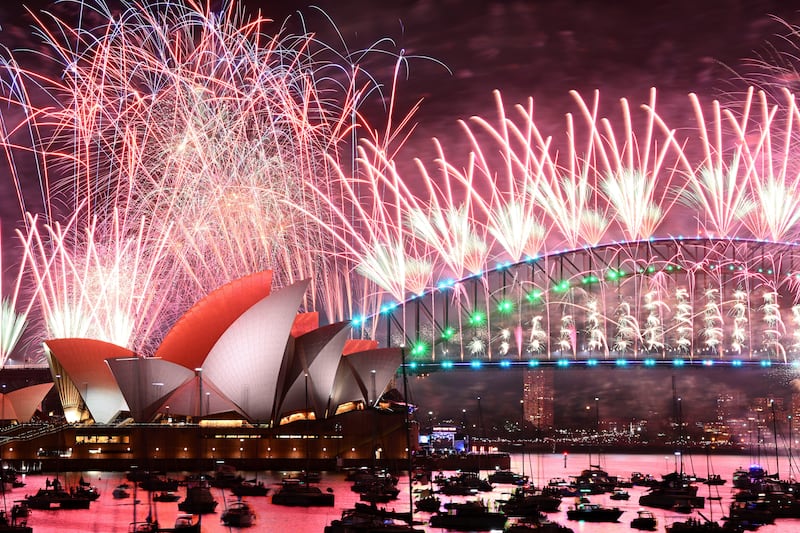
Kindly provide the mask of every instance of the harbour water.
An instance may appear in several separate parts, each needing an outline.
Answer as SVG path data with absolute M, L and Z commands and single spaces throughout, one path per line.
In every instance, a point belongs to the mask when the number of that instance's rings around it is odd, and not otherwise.
M 86 472 L 62 475 L 60 479 L 68 485 L 77 484 L 80 477 L 98 487 L 102 496 L 91 504 L 91 510 L 33 511 L 28 521 L 36 533 L 65 533 L 72 532 L 125 533 L 132 519 L 144 520 L 148 512 L 147 493 L 139 490 L 136 495 L 141 503 L 133 506 L 133 499 L 114 500 L 112 490 L 124 481 L 124 473 Z M 342 473 L 324 471 L 320 487 L 333 489 L 337 504 L 332 508 L 296 508 L 273 505 L 269 496 L 244 498 L 254 507 L 257 516 L 256 524 L 250 531 L 306 533 L 321 533 L 325 525 L 341 515 L 342 509 L 351 508 L 358 500 L 358 494 L 352 491 Z M 512 455 L 512 469 L 530 476 L 532 481 L 539 487 L 554 478 L 567 478 L 578 473 L 591 464 L 588 454 L 554 454 Z M 731 476 L 736 468 L 749 466 L 753 459 L 746 456 L 683 456 L 684 470 L 704 478 L 710 473 L 720 474 L 727 482 L 718 489 L 721 502 L 707 502 L 703 514 L 710 518 L 719 519 L 727 509 L 733 494 Z M 549 514 L 550 518 L 570 527 L 577 533 L 611 533 L 631 531 L 630 523 L 639 508 L 638 498 L 647 489 L 635 487 L 628 490 L 632 497 L 627 501 L 611 501 L 608 494 L 590 497 L 592 501 L 621 508 L 624 512 L 618 523 L 586 523 L 567 520 L 566 513 L 573 502 L 565 497 L 558 512 Z M 599 456 L 599 464 L 612 475 L 628 478 L 634 471 L 659 476 L 680 467 L 680 456 L 666 455 L 607 454 Z M 220 515 L 226 504 L 233 497 L 227 490 L 211 489 L 219 504 L 216 513 L 203 516 L 202 531 L 206 533 L 234 531 L 220 523 Z M 36 492 L 52 475 L 25 475 L 26 486 L 5 494 L 8 509 L 14 501 Z M 155 503 L 153 510 L 163 526 L 171 527 L 178 512 L 176 503 Z M 800 531 L 800 520 L 781 520 L 758 530 L 764 533 Z M 386 505 L 387 509 L 408 510 L 409 494 L 408 480 L 404 477 L 397 486 L 402 490 L 397 500 Z M 492 493 L 479 493 L 481 498 L 493 507 L 496 500 L 507 498 L 513 487 L 509 485 L 496 485 Z M 659 531 L 664 531 L 664 526 L 676 520 L 685 520 L 687 515 L 650 508 L 659 521 Z M 279 482 L 283 472 L 246 472 L 245 477 L 256 477 L 268 485 Z M 797 470 L 790 472 L 788 460 L 783 456 L 777 470 L 783 478 L 798 474 Z M 771 473 L 776 471 L 775 458 L 765 459 L 761 463 Z M 416 513 L 415 519 L 426 522 L 430 514 Z M 463 501 L 465 497 L 443 497 L 441 501 Z M 698 495 L 709 496 L 708 488 L 702 484 Z M 428 532 L 443 531 L 426 525 L 418 526 Z M 591 462 L 597 465 L 598 455 L 593 455 Z M 186 473 L 172 473 L 171 477 L 180 477 Z M 412 490 L 426 487 L 414 484 Z M 716 487 L 712 487 L 712 495 L 716 496 Z

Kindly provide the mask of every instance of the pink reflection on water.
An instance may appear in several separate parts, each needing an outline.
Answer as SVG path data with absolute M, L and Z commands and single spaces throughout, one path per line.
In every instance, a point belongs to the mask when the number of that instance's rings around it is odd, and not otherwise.
M 126 533 L 130 522 L 134 519 L 133 499 L 115 500 L 112 496 L 113 489 L 125 481 L 123 473 L 88 472 L 83 474 L 85 480 L 97 486 L 102 496 L 86 511 L 33 511 L 28 521 L 36 533 L 69 533 L 73 532 Z M 256 524 L 249 531 L 308 533 L 321 533 L 326 525 L 341 515 L 342 509 L 352 507 L 359 498 L 341 473 L 325 472 L 319 487 L 324 489 L 333 488 L 337 505 L 333 508 L 295 508 L 272 505 L 270 497 L 245 497 L 257 514 Z M 512 469 L 530 476 L 532 481 L 539 486 L 554 478 L 568 478 L 590 465 L 588 455 L 570 454 L 565 468 L 563 454 L 512 455 Z M 686 471 L 704 478 L 710 472 L 719 474 L 728 482 L 718 490 L 723 502 L 712 509 L 707 502 L 703 514 L 720 521 L 732 498 L 731 475 L 736 468 L 749 465 L 752 459 L 745 456 L 713 456 L 707 464 L 706 458 L 686 455 L 684 461 Z M 631 495 L 630 501 L 611 501 L 609 495 L 591 496 L 592 501 L 621 508 L 624 512 L 618 523 L 583 523 L 566 520 L 566 512 L 572 503 L 568 498 L 564 499 L 558 513 L 552 513 L 549 517 L 571 528 L 577 533 L 619 533 L 631 531 L 629 524 L 640 507 L 637 500 L 644 491 L 640 486 L 628 490 Z M 674 469 L 675 457 L 660 454 L 615 454 L 601 456 L 601 465 L 612 475 L 627 478 L 634 472 L 648 473 L 658 477 Z M 225 504 L 233 496 L 227 491 L 212 488 L 212 493 L 219 502 L 218 513 L 203 516 L 202 529 L 203 533 L 226 532 L 238 530 L 221 525 L 220 516 Z M 27 486 L 5 495 L 7 506 L 44 486 L 48 475 L 26 475 Z M 161 525 L 171 527 L 177 514 L 177 503 L 155 503 L 155 510 Z M 758 530 L 764 533 L 786 533 L 800 530 L 800 520 L 782 520 Z M 399 486 L 401 492 L 397 501 L 386 504 L 388 509 L 407 510 L 409 498 L 407 479 L 401 478 Z M 513 488 L 509 485 L 496 485 L 492 493 L 480 493 L 482 498 L 494 507 L 494 501 L 506 498 Z M 659 530 L 676 520 L 685 520 L 687 516 L 651 508 L 659 522 Z M 139 490 L 135 495 L 143 502 L 136 506 L 136 516 L 139 521 L 147 516 L 146 492 Z M 281 472 L 258 472 L 258 479 L 268 485 L 280 481 Z M 788 462 L 784 456 L 779 470 L 784 479 L 789 473 Z M 67 485 L 78 484 L 79 474 L 67 474 Z M 774 458 L 762 464 L 770 473 L 775 471 Z M 415 518 L 426 523 L 430 515 L 426 513 L 416 513 Z M 465 497 L 442 497 L 442 501 L 463 501 Z M 424 526 L 418 526 L 429 532 L 444 531 Z M 699 494 L 708 496 L 706 487 L 701 485 Z M 185 488 L 180 487 L 179 493 L 183 499 Z M 256 474 L 249 472 L 244 477 L 253 478 Z M 414 485 L 415 490 L 426 487 Z M 171 475 L 179 479 L 182 474 Z

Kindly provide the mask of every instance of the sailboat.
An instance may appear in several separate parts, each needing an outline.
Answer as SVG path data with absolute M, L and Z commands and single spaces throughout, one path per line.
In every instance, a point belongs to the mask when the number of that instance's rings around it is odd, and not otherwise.
M 705 507 L 705 498 L 697 495 L 698 488 L 694 483 L 694 478 L 684 473 L 684 464 L 682 451 L 680 445 L 675 457 L 680 457 L 679 466 L 676 461 L 676 471 L 663 475 L 661 481 L 650 486 L 649 490 L 639 498 L 639 504 L 643 506 L 686 512 L 691 512 L 692 509 Z M 678 439 L 679 443 L 683 442 L 681 403 L 677 395 L 674 376 L 672 382 L 673 400 L 679 435 Z
M 12 508 L 10 518 L 6 510 L 5 488 L 3 490 L 3 508 L 0 512 L 0 533 L 32 533 L 32 527 L 27 525 L 27 512 L 23 512 L 23 508 L 21 503 L 15 504 Z
M 128 533 L 200 533 L 201 529 L 201 518 L 198 514 L 196 520 L 193 514 L 178 513 L 173 528 L 164 528 L 160 526 L 157 515 L 157 508 L 153 503 L 152 491 L 148 491 L 148 503 L 149 509 L 147 517 L 144 521 L 137 521 L 136 508 L 139 501 L 137 498 L 137 484 L 134 482 L 133 507 L 133 521 L 129 524 Z

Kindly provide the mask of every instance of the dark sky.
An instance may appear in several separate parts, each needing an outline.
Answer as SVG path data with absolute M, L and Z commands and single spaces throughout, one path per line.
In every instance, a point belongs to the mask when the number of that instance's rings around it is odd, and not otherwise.
M 588 96 L 596 88 L 611 105 L 623 95 L 636 104 L 646 100 L 650 86 L 658 87 L 660 108 L 677 122 L 690 115 L 686 94 L 691 91 L 706 97 L 723 97 L 734 92 L 733 73 L 746 71 L 742 61 L 768 52 L 767 43 L 781 43 L 777 35 L 786 31 L 773 14 L 797 24 L 800 20 L 795 3 L 778 0 L 683 0 L 656 2 L 591 0 L 489 1 L 467 0 L 323 0 L 315 3 L 331 17 L 349 50 L 357 50 L 387 37 L 393 41 L 382 48 L 409 56 L 407 76 L 399 84 L 398 102 L 401 112 L 422 98 L 415 134 L 402 154 L 427 158 L 432 155 L 431 137 L 438 137 L 446 147 L 455 150 L 464 142 L 455 123 L 473 115 L 494 117 L 493 89 L 500 89 L 508 105 L 533 96 L 538 124 L 562 130 L 566 111 L 575 111 L 567 92 L 572 88 Z M 523 381 L 520 373 L 482 373 L 478 380 L 474 373 L 464 372 L 412 380 L 413 398 L 423 410 L 458 416 L 462 408 L 476 408 L 476 396 L 482 396 L 485 411 L 511 418 L 518 416 Z M 601 374 L 577 373 L 570 375 L 559 404 L 566 410 L 575 409 L 597 394 L 617 399 L 617 411 L 641 409 L 644 391 L 658 384 L 669 398 L 669 374 L 643 376 L 634 371 L 605 371 Z M 245 5 L 279 21 L 300 9 L 308 27 L 327 43 L 337 42 L 332 25 L 309 2 L 246 0 Z M 22 14 L 21 4 L 39 7 L 48 3 L 4 1 L 0 7 L 0 42 L 12 48 L 27 43 L 29 19 Z M 721 380 L 711 374 L 685 374 L 682 388 L 696 393 L 697 404 L 706 405 L 708 386 Z M 394 66 L 390 57 L 372 54 L 363 65 L 386 83 Z M 744 390 L 760 390 L 772 380 L 751 372 L 731 385 Z M 378 110 L 381 103 L 377 98 L 367 104 Z

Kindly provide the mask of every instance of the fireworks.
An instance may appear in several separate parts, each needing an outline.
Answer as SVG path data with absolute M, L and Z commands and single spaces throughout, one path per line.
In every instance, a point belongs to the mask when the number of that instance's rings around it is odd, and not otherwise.
M 17 231 L 24 250 L 14 288 L 3 287 L 1 360 L 8 358 L 25 329 L 35 342 L 47 337 L 88 336 L 149 354 L 183 311 L 215 288 L 256 271 L 273 269 L 276 288 L 310 277 L 304 308 L 320 310 L 329 322 L 358 317 L 358 334 L 376 338 L 381 317 L 399 307 L 406 342 L 426 341 L 431 357 L 454 357 L 451 343 L 464 343 L 459 353 L 481 357 L 597 353 L 603 356 L 764 350 L 783 357 L 798 294 L 794 265 L 744 244 L 745 258 L 716 243 L 743 238 L 780 242 L 797 240 L 800 217 L 800 171 L 795 154 L 800 114 L 793 95 L 783 90 L 779 103 L 752 89 L 740 102 L 725 106 L 689 95 L 686 105 L 694 110 L 695 124 L 672 124 L 658 112 L 656 89 L 640 107 L 625 99 L 610 107 L 596 91 L 589 100 L 572 92 L 576 110 L 565 110 L 564 126 L 551 133 L 536 121 L 533 100 L 509 107 L 495 91 L 495 118 L 475 116 L 458 124 L 469 150 L 461 154 L 435 140 L 435 161 L 397 162 L 415 110 L 397 119 L 391 86 L 385 132 L 374 131 L 359 112 L 359 105 L 384 90 L 355 60 L 306 34 L 294 35 L 262 18 L 247 18 L 234 2 L 218 14 L 193 1 L 166 5 L 130 2 L 115 16 L 101 0 L 73 3 L 85 16 L 81 27 L 41 14 L 38 33 L 54 62 L 51 70 L 28 70 L 14 53 L 4 59 L 2 141 L 23 223 Z M 652 242 L 679 238 L 693 234 L 703 239 L 656 252 Z M 30 178 L 17 164 L 31 159 L 39 189 L 31 195 Z M 767 330 L 759 337 L 750 330 L 758 312 Z M 393 81 L 408 58 L 397 53 Z M 410 298 L 417 302 L 413 318 L 407 309 Z M 731 269 L 724 277 L 710 267 Z

